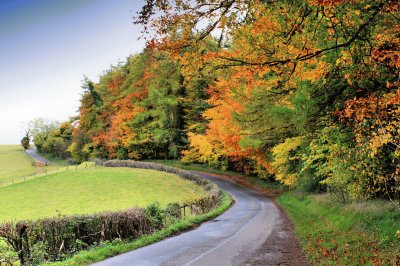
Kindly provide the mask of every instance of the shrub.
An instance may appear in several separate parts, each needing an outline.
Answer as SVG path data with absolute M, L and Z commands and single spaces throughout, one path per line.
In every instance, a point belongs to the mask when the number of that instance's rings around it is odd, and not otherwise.
M 324 180 L 323 179 L 315 174 L 315 170 L 310 168 L 302 171 L 299 178 L 297 182 L 297 187 L 301 192 L 312 193 L 322 193 L 327 191 L 327 185 L 320 182 Z
M 182 216 L 180 206 L 178 203 L 171 203 L 166 206 L 165 211 L 166 217 L 170 217 L 174 219 L 180 219 Z
M 155 202 L 151 204 L 145 209 L 146 217 L 150 222 L 153 227 L 157 230 L 163 228 L 164 224 L 164 211 L 160 206 L 159 202 Z
M 28 134 L 28 132 L 26 136 L 25 136 L 21 139 L 21 143 L 22 147 L 26 150 L 27 149 L 29 149 L 30 145 L 30 138 Z
M 0 239 L 0 265 L 13 265 L 13 262 L 18 260 L 18 256 L 17 255 L 13 250 L 11 246 L 7 245 L 8 244 Z

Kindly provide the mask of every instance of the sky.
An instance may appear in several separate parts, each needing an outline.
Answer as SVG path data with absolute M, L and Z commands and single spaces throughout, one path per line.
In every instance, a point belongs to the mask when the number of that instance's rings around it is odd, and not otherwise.
M 52 120 L 63 121 L 78 114 L 77 112 L 82 91 L 81 85 L 84 75 L 96 82 L 101 74 L 112 66 L 124 61 L 131 54 L 141 52 L 144 46 L 144 40 L 137 40 L 140 35 L 141 27 L 133 24 L 133 17 L 141 7 L 144 0 L 0 0 L 0 144 L 19 144 L 24 134 L 25 126 L 27 122 L 37 117 L 41 117 Z

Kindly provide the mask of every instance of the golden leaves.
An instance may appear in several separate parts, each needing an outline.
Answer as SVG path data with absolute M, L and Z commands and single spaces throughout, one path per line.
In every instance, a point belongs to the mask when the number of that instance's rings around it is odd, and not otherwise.
M 347 102 L 346 107 L 343 111 L 337 113 L 344 122 L 346 120 L 353 124 L 355 132 L 356 140 L 360 145 L 367 145 L 370 151 L 369 156 L 374 158 L 383 147 L 389 144 L 393 146 L 396 151 L 400 149 L 400 102 L 399 91 L 395 92 L 387 93 L 379 97 L 371 96 L 367 98 L 354 99 Z
M 290 165 L 300 158 L 291 155 L 301 144 L 304 138 L 303 136 L 299 136 L 292 138 L 288 138 L 282 143 L 277 145 L 272 149 L 272 153 L 274 157 L 272 164 L 272 166 L 275 172 L 276 179 L 280 181 L 286 185 L 292 187 L 296 184 L 298 178 L 298 174 L 287 170 L 293 167 Z

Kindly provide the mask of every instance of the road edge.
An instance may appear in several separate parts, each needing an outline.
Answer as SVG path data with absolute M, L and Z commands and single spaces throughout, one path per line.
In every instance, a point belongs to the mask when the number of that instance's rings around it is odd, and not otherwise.
M 250 183 L 239 177 L 235 177 L 235 179 L 231 179 L 229 175 L 222 175 L 198 171 L 191 171 L 195 173 L 205 174 L 230 181 L 240 186 L 242 186 L 257 192 L 272 201 L 272 202 L 278 209 L 282 218 L 282 224 L 280 225 L 285 232 L 287 237 L 283 238 L 276 232 L 272 232 L 263 245 L 263 248 L 268 252 L 271 250 L 276 249 L 279 245 L 288 249 L 284 251 L 285 258 L 285 262 L 277 262 L 277 264 L 288 265 L 294 265 L 298 266 L 303 265 L 309 265 L 307 256 L 300 242 L 300 239 L 295 232 L 294 224 L 285 209 L 281 206 L 277 200 L 284 191 L 276 190 L 269 190 L 262 188 Z M 250 265 L 259 265 L 260 261 L 249 261 Z

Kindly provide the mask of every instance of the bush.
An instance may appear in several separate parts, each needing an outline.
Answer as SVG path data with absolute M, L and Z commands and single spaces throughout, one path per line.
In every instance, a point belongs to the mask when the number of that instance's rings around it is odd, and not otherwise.
M 300 177 L 297 182 L 297 187 L 300 191 L 308 193 L 322 193 L 327 191 L 327 185 L 320 182 L 324 180 L 323 179 L 315 174 L 315 171 L 312 169 L 306 169 L 301 173 Z
M 158 230 L 159 229 L 163 228 L 164 224 L 164 211 L 160 206 L 159 202 L 155 202 L 151 204 L 145 209 L 146 217 L 150 222 L 153 227 Z
M 29 136 L 26 136 L 22 138 L 21 143 L 21 144 L 25 150 L 28 149 L 29 149 L 30 145 L 30 140 Z
M 180 205 L 177 203 L 171 203 L 166 206 L 165 211 L 166 217 L 170 217 L 174 219 L 180 219 L 182 217 Z

